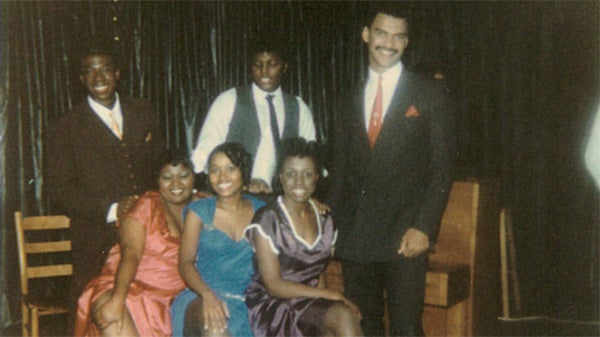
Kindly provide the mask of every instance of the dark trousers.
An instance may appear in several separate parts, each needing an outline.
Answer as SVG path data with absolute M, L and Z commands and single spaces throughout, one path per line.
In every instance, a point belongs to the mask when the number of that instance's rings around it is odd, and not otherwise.
M 422 327 L 422 318 L 427 260 L 426 253 L 420 256 L 412 258 L 400 257 L 394 261 L 376 262 L 359 262 L 343 260 L 342 264 L 345 295 L 358 306 L 363 317 L 361 324 L 365 336 L 385 336 L 383 324 L 384 306 L 383 292 L 386 291 L 388 315 L 390 324 L 389 336 L 425 336 Z

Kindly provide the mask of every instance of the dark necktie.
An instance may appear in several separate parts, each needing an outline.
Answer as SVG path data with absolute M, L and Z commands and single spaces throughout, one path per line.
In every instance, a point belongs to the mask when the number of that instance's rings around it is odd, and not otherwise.
M 271 130 L 275 151 L 276 160 L 277 166 L 279 163 L 279 159 L 282 154 L 282 145 L 276 116 L 275 109 L 273 102 L 274 95 L 267 95 L 266 100 L 268 101 L 270 118 Z

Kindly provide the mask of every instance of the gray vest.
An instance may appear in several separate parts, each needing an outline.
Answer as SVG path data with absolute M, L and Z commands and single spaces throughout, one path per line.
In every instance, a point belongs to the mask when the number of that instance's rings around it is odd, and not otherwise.
M 226 139 L 227 142 L 237 142 L 243 145 L 246 150 L 251 156 L 253 161 L 256 155 L 257 149 L 260 141 L 261 133 L 251 86 L 236 88 L 237 97 L 232 118 L 229 125 L 229 130 Z M 283 92 L 285 118 L 282 139 L 298 137 L 299 131 L 299 105 L 295 96 Z M 278 158 L 283 154 L 279 153 Z

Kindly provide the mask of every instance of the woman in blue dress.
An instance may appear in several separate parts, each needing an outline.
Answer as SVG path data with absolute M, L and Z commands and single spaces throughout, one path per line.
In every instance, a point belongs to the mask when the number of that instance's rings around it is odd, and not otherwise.
M 245 302 L 244 291 L 249 284 L 254 271 L 252 263 L 253 251 L 251 245 L 245 238 L 244 233 L 257 209 L 264 205 L 261 200 L 243 193 L 250 180 L 251 160 L 247 152 L 238 143 L 224 143 L 213 150 L 208 159 L 208 179 L 215 196 L 193 202 L 184 209 L 184 226 L 180 244 L 179 265 L 180 273 L 188 288 L 181 293 L 172 304 L 171 311 L 173 327 L 173 336 L 252 336 Z

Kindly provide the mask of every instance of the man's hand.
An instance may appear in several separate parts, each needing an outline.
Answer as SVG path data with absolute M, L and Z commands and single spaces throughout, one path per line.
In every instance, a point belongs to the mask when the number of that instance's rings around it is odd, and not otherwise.
M 207 198 L 213 196 L 213 194 L 207 191 L 203 191 L 202 190 L 198 191 L 194 191 L 196 192 L 192 194 L 192 201 L 201 200 L 199 199 Z
M 402 238 L 399 249 L 398 250 L 398 254 L 402 254 L 408 258 L 413 257 L 419 255 L 424 252 L 429 248 L 429 240 L 428 236 L 424 233 L 418 230 L 413 228 L 409 228 Z
M 248 190 L 250 193 L 257 194 L 263 193 L 270 194 L 272 193 L 272 189 L 269 186 L 264 180 L 260 179 L 251 179 L 249 186 L 248 185 Z
M 133 209 L 139 198 L 139 196 L 137 195 L 130 195 L 123 198 L 118 202 L 117 211 L 117 218 L 119 218 Z
M 125 312 L 124 303 L 120 301 L 114 297 L 112 297 L 107 301 L 99 308 L 94 312 L 92 314 L 93 319 L 97 327 L 101 330 L 114 323 L 117 323 L 117 331 L 120 332 L 123 326 L 123 320 Z
M 329 205 L 325 204 L 314 198 L 309 198 L 312 200 L 316 207 L 320 215 L 326 214 L 326 213 L 331 211 Z

